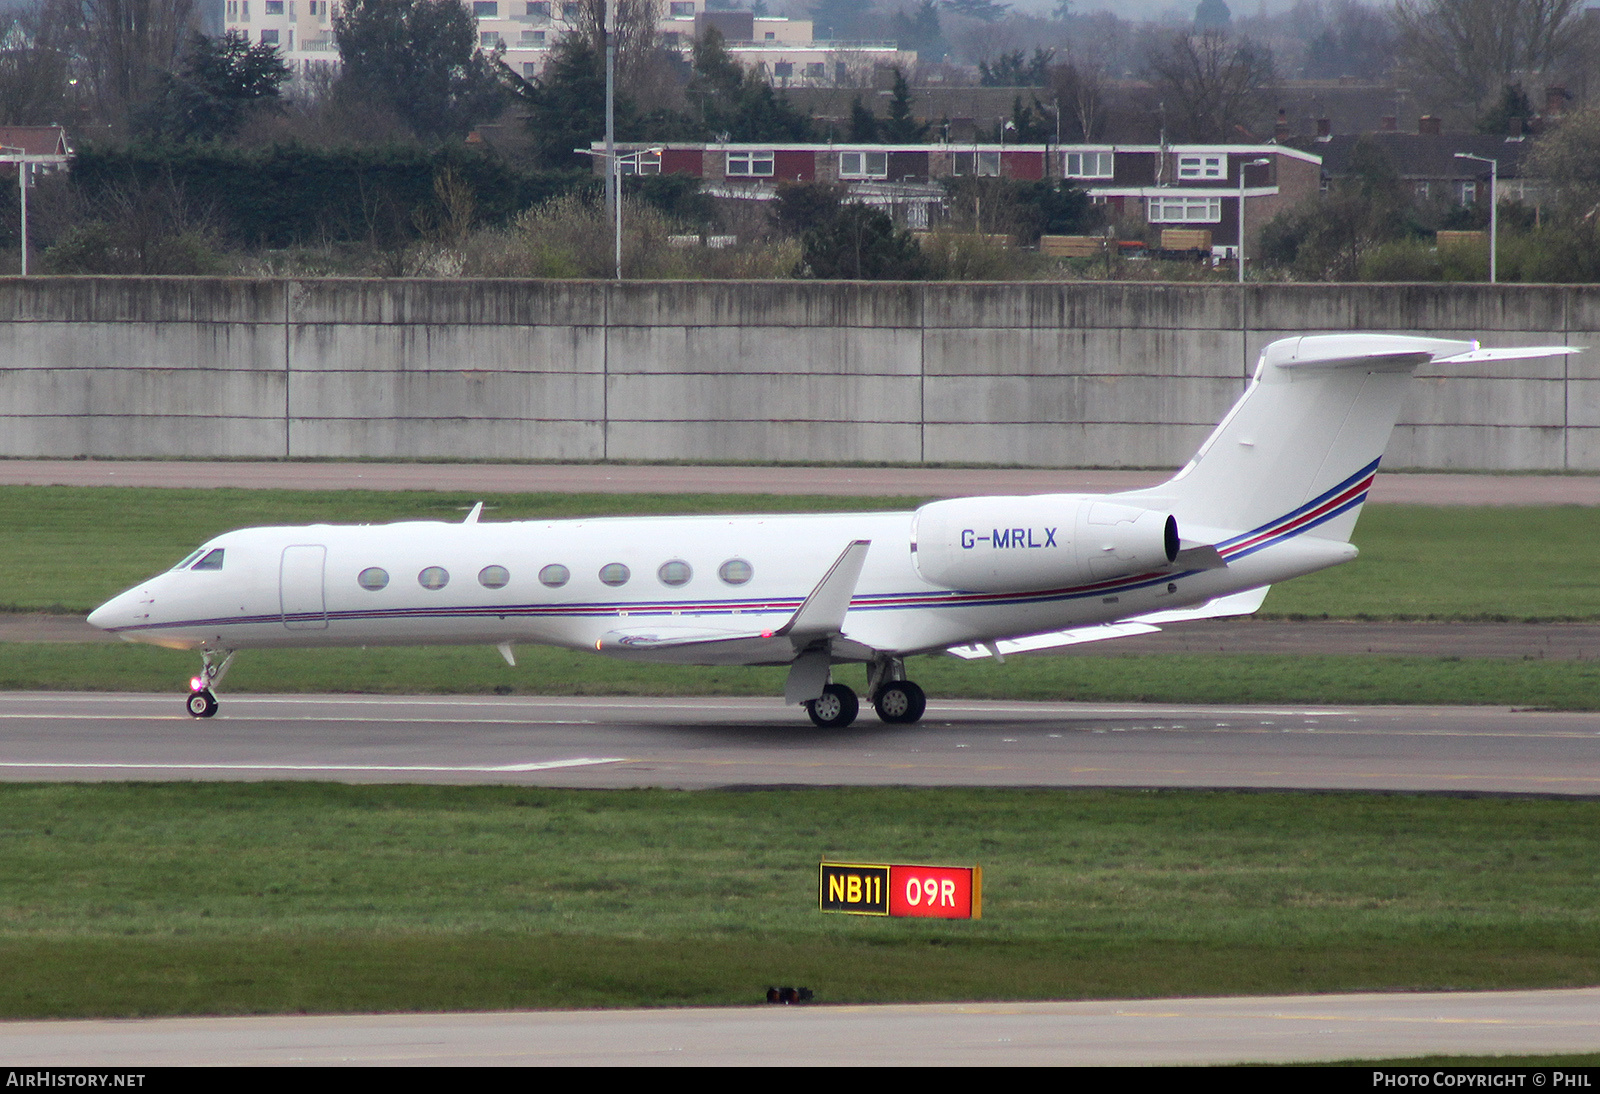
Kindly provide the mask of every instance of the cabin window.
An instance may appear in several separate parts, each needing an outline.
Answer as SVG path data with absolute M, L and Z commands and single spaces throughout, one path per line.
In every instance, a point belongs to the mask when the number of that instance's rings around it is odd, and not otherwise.
M 418 575 L 418 582 L 422 587 L 432 590 L 442 589 L 449 583 L 449 574 L 445 568 L 437 566 L 431 566 L 422 570 Z
M 225 549 L 217 548 L 204 555 L 199 561 L 194 563 L 191 569 L 197 571 L 215 571 L 223 569 Z
M 566 566 L 559 564 L 548 564 L 539 571 L 538 578 L 541 583 L 547 587 L 556 588 L 565 585 L 570 578 L 570 571 Z
M 610 563 L 601 568 L 599 572 L 599 577 L 603 584 L 613 587 L 618 587 L 627 583 L 631 575 L 629 568 L 625 565 L 620 563 Z
M 380 590 L 386 587 L 390 580 L 389 575 L 384 569 L 377 567 L 370 567 L 361 571 L 357 576 L 358 583 L 362 588 L 372 591 Z
M 509 583 L 509 572 L 504 566 L 492 565 L 484 568 L 478 573 L 478 579 L 481 585 L 490 589 L 502 589 Z
M 661 565 L 658 571 L 658 578 L 662 584 L 671 587 L 679 587 L 688 583 L 692 577 L 692 569 L 688 563 L 682 560 L 671 560 Z
M 753 566 L 747 561 L 738 558 L 728 560 L 721 565 L 718 572 L 720 579 L 728 585 L 741 585 L 750 581 L 753 575 Z

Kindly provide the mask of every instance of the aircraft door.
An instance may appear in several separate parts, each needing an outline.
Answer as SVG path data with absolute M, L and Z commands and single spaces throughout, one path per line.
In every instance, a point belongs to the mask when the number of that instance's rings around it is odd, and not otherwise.
M 326 629 L 328 625 L 324 583 L 326 548 L 322 545 L 291 545 L 283 550 L 280 568 L 280 603 L 284 627 L 293 630 L 309 630 Z

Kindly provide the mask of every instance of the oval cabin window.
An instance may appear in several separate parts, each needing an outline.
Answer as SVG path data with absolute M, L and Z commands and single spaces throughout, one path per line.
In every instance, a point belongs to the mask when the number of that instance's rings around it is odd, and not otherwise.
M 370 567 L 361 571 L 358 576 L 358 583 L 362 588 L 372 591 L 380 590 L 386 587 L 390 580 L 389 575 L 384 569 L 377 567 Z
M 599 572 L 599 577 L 603 584 L 613 587 L 618 587 L 627 583 L 631 575 L 629 568 L 625 565 L 620 563 L 610 563 L 601 568 Z
M 545 586 L 555 588 L 565 585 L 570 578 L 570 572 L 566 566 L 559 564 L 548 564 L 539 571 L 538 579 Z
M 478 573 L 478 579 L 481 585 L 490 589 L 502 589 L 509 583 L 509 572 L 504 566 L 492 565 L 484 568 Z
M 431 566 L 422 570 L 418 576 L 419 583 L 422 587 L 432 590 L 442 589 L 449 583 L 449 574 L 443 567 Z

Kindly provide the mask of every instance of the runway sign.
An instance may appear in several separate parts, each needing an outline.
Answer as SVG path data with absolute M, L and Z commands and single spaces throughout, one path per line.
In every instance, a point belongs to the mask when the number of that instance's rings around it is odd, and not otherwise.
M 963 919 L 981 919 L 981 866 L 957 867 L 899 864 L 822 863 L 819 870 L 819 909 L 824 912 L 869 915 Z

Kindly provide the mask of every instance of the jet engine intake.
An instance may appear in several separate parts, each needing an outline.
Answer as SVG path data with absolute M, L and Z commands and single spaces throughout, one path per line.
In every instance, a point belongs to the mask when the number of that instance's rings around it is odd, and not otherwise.
M 913 549 L 916 568 L 925 580 L 948 588 L 986 592 L 1029 591 L 1074 586 L 1166 568 L 1175 560 L 1180 545 L 1176 519 L 1170 514 L 1106 501 L 1092 495 L 1040 495 L 1034 496 L 962 498 L 929 503 L 918 510 L 913 521 Z

